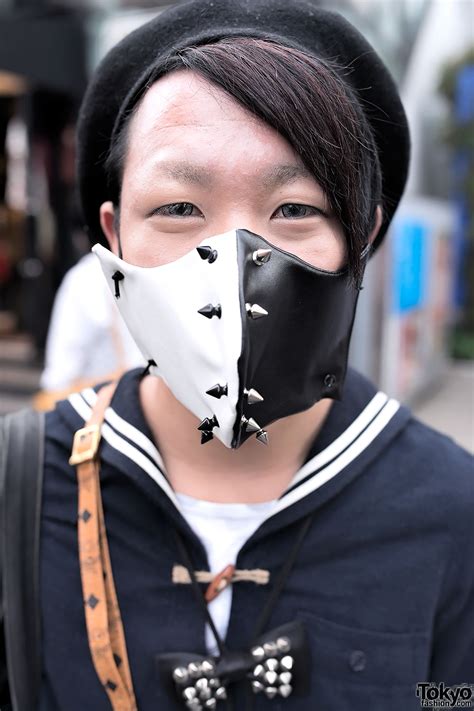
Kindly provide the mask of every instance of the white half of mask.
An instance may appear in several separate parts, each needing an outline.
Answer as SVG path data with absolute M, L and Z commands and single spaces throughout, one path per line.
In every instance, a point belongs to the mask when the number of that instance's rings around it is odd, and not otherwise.
M 118 271 L 124 277 L 116 284 L 120 295 L 116 303 L 132 336 L 146 360 L 155 362 L 156 366 L 150 366 L 150 373 L 161 377 L 177 399 L 200 420 L 216 417 L 220 426 L 213 428 L 213 433 L 226 447 L 231 447 L 239 389 L 238 362 L 242 347 L 242 321 L 240 301 L 236 230 L 225 234 L 205 239 L 202 244 L 218 251 L 218 257 L 212 262 L 202 258 L 196 249 L 171 263 L 156 267 L 145 268 L 129 264 L 98 243 L 92 250 L 99 259 L 107 282 L 113 294 L 117 294 L 114 276 Z M 218 399 L 207 394 L 208 390 L 218 384 L 227 386 L 227 396 Z M 218 307 L 221 315 L 209 318 L 198 311 L 209 304 Z

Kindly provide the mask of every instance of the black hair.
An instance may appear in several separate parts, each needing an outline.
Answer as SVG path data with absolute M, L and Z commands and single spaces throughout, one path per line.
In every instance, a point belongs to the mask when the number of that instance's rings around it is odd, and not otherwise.
M 177 69 L 189 69 L 222 89 L 253 114 L 275 129 L 288 141 L 324 191 L 333 211 L 343 226 L 347 248 L 348 268 L 355 282 L 359 284 L 363 271 L 363 252 L 375 223 L 376 206 L 381 203 L 381 172 L 374 138 L 357 96 L 342 75 L 344 70 L 298 49 L 269 40 L 245 37 L 224 38 L 213 43 L 190 47 L 173 54 L 152 73 L 144 90 L 130 109 L 112 138 L 106 168 L 112 200 L 119 206 L 122 179 L 127 150 L 127 136 L 131 118 L 145 92 L 161 76 Z

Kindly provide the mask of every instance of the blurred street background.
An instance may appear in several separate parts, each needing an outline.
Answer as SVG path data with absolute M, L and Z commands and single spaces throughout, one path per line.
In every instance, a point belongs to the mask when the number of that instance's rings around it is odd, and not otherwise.
M 369 265 L 359 305 L 350 362 L 391 395 L 410 405 L 418 416 L 474 452 L 474 0 L 321 0 L 319 5 L 341 12 L 366 35 L 389 67 L 399 87 L 412 131 L 413 155 L 408 188 L 385 243 Z M 66 331 L 89 335 L 111 372 L 134 362 L 121 347 L 114 360 L 104 356 L 107 335 L 114 329 L 114 315 L 93 305 L 103 297 L 89 294 L 89 323 L 85 304 L 89 281 L 75 269 L 64 283 L 65 274 L 88 252 L 88 240 L 83 230 L 75 186 L 75 126 L 78 108 L 91 72 L 109 48 L 129 32 L 173 3 L 148 0 L 0 0 L 0 412 L 10 412 L 33 403 L 46 408 L 59 394 L 106 374 L 103 363 L 94 371 L 79 352 L 93 353 L 86 338 L 78 349 L 59 344 Z M 61 323 L 59 304 L 46 349 L 54 300 L 61 285 L 61 303 L 68 304 L 68 324 Z M 76 298 L 76 310 L 70 308 L 71 298 Z

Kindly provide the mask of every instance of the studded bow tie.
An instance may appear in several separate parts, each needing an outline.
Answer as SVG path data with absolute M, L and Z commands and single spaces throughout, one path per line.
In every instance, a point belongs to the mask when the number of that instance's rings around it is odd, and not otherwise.
M 177 694 L 187 708 L 199 711 L 218 708 L 218 702 L 226 700 L 228 685 L 241 680 L 248 680 L 254 693 L 263 693 L 268 698 L 281 697 L 286 698 L 292 693 L 300 695 L 305 693 L 309 676 L 309 653 L 305 630 L 301 622 L 295 621 L 270 631 L 258 638 L 249 650 L 240 652 L 227 651 L 219 657 L 203 657 L 190 653 L 158 655 L 157 662 L 161 676 L 170 693 Z

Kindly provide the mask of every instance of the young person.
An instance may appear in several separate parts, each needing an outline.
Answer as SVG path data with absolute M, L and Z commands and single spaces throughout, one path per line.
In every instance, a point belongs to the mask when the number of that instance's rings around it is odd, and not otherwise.
M 419 708 L 416 683 L 434 681 L 454 685 L 473 681 L 474 577 L 472 521 L 474 494 L 471 458 L 453 443 L 414 420 L 406 409 L 346 367 L 351 327 L 366 260 L 385 234 L 402 193 L 408 164 L 409 138 L 403 110 L 390 75 L 365 40 L 342 17 L 301 1 L 194 0 L 162 14 L 124 40 L 104 59 L 85 98 L 79 124 L 79 177 L 85 217 L 105 278 L 149 368 L 128 373 L 118 382 L 73 395 L 47 416 L 38 556 L 41 632 L 34 635 L 41 648 L 31 675 L 14 642 L 8 593 L 4 607 L 10 689 L 15 709 L 63 710 L 240 709 L 406 710 Z

